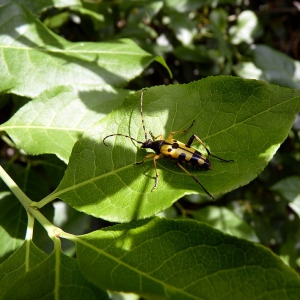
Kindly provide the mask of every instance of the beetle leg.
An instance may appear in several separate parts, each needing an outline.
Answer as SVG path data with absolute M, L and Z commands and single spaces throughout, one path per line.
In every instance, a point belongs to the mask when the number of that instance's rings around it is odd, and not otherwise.
M 135 165 L 138 165 L 144 163 L 145 160 L 153 157 L 154 167 L 156 175 L 155 182 L 155 183 L 151 191 L 152 191 L 156 188 L 158 184 L 159 174 L 157 169 L 156 160 L 163 157 L 163 155 L 161 154 L 152 153 L 148 154 L 144 157 L 142 161 L 135 163 Z
M 215 199 L 208 191 L 201 183 L 198 179 L 187 170 L 178 162 L 175 163 L 188 175 L 195 180 L 195 182 L 199 184 L 208 196 L 213 200 L 215 200 Z
M 151 191 L 152 191 L 157 187 L 158 183 L 159 176 L 156 163 L 156 160 L 164 156 L 156 154 L 153 159 L 154 165 L 154 167 L 156 175 L 155 183 Z
M 191 145 L 195 139 L 204 147 L 207 152 L 207 155 L 210 156 L 214 157 L 220 160 L 221 161 L 227 162 L 231 162 L 234 160 L 227 160 L 217 156 L 213 155 L 207 147 L 197 135 L 193 134 L 188 141 L 186 145 L 186 147 L 191 147 Z
M 134 165 L 138 165 L 144 163 L 145 160 L 150 158 L 156 156 L 156 153 L 150 153 L 146 155 L 142 160 L 142 161 L 134 163 Z
M 152 132 L 150 130 L 149 133 L 154 141 L 157 140 L 164 140 L 164 136 L 161 134 L 157 136 L 154 136 Z
M 174 137 L 172 136 L 178 133 L 184 133 L 188 132 L 193 125 L 194 125 L 195 121 L 194 119 L 191 124 L 187 129 L 183 130 L 174 131 L 169 134 L 167 139 L 171 139 Z

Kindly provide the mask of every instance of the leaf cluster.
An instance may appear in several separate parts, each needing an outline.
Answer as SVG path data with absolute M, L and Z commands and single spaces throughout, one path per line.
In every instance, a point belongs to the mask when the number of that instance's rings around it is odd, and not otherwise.
M 294 270 L 298 265 L 299 251 L 296 247 L 300 230 L 299 179 L 299 126 L 294 121 L 300 107 L 299 78 L 299 62 L 266 45 L 256 43 L 265 33 L 264 20 L 236 1 L 153 0 L 145 1 L 0 0 L 0 76 L 1 106 L 0 227 L 0 299 L 107 299 L 117 297 L 113 293 L 131 293 L 147 299 L 297 299 L 300 291 L 300 279 Z M 156 190 L 151 191 L 156 178 L 152 159 L 135 166 L 151 151 L 142 149 L 132 140 L 123 136 L 110 137 L 104 146 L 103 138 L 111 134 L 126 135 L 143 142 L 145 138 L 144 126 L 148 136 L 166 136 L 178 130 L 174 138 L 186 143 L 192 134 L 199 136 L 212 154 L 234 162 L 226 163 L 211 157 L 202 144 L 194 142 L 192 146 L 212 162 L 212 171 L 186 167 L 218 201 L 211 201 L 200 186 L 169 159 L 157 159 L 159 181 Z M 144 86 L 143 111 L 143 123 L 140 108 L 141 90 Z M 189 133 L 181 132 L 193 123 Z

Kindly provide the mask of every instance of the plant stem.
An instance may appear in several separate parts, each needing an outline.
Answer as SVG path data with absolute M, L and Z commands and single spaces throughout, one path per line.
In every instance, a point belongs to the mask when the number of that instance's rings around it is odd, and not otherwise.
M 32 202 L 30 198 L 27 197 L 25 193 L 21 190 L 13 180 L 6 172 L 2 167 L 1 165 L 0 167 L 0 176 L 5 183 L 11 191 L 17 198 L 21 203 L 26 210 L 27 210 L 31 203 Z
M 40 212 L 38 208 L 33 205 L 39 202 L 34 202 L 29 198 L 26 195 L 17 185 L 10 176 L 6 173 L 4 169 L 0 165 L 0 177 L 5 183 L 8 187 L 21 203 L 27 212 L 32 216 L 39 221 L 40 224 L 44 227 L 48 234 L 51 239 L 53 240 L 58 237 L 63 237 L 69 239 L 74 239 L 75 236 L 67 233 L 55 226 Z M 32 237 L 33 224 L 32 219 L 29 223 L 29 230 L 27 233 L 26 239 L 31 239 Z

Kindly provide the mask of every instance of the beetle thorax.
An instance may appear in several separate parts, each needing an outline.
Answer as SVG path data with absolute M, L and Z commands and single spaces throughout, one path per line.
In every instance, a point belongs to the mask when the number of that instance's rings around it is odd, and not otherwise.
M 141 148 L 147 148 L 152 149 L 155 153 L 160 154 L 160 150 L 162 146 L 165 142 L 165 140 L 160 140 L 154 141 L 150 139 L 146 140 L 142 145 Z

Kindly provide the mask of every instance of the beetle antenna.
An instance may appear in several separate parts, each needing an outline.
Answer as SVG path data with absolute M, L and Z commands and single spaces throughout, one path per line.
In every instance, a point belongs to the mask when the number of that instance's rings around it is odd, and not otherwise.
M 148 89 L 144 88 L 141 93 L 140 102 L 140 111 L 142 122 L 143 131 L 144 131 L 145 140 L 148 140 L 147 136 L 147 132 L 146 131 L 144 119 L 142 106 L 143 102 L 143 98 L 144 92 L 145 91 Z
M 131 139 L 131 140 L 137 142 L 135 143 L 143 144 L 143 142 L 141 141 L 139 141 L 135 139 L 134 138 L 127 135 L 121 134 L 112 134 L 107 136 L 103 139 L 103 142 L 106 147 L 107 146 L 108 146 L 105 142 L 106 139 L 113 136 L 120 136 L 125 137 Z

